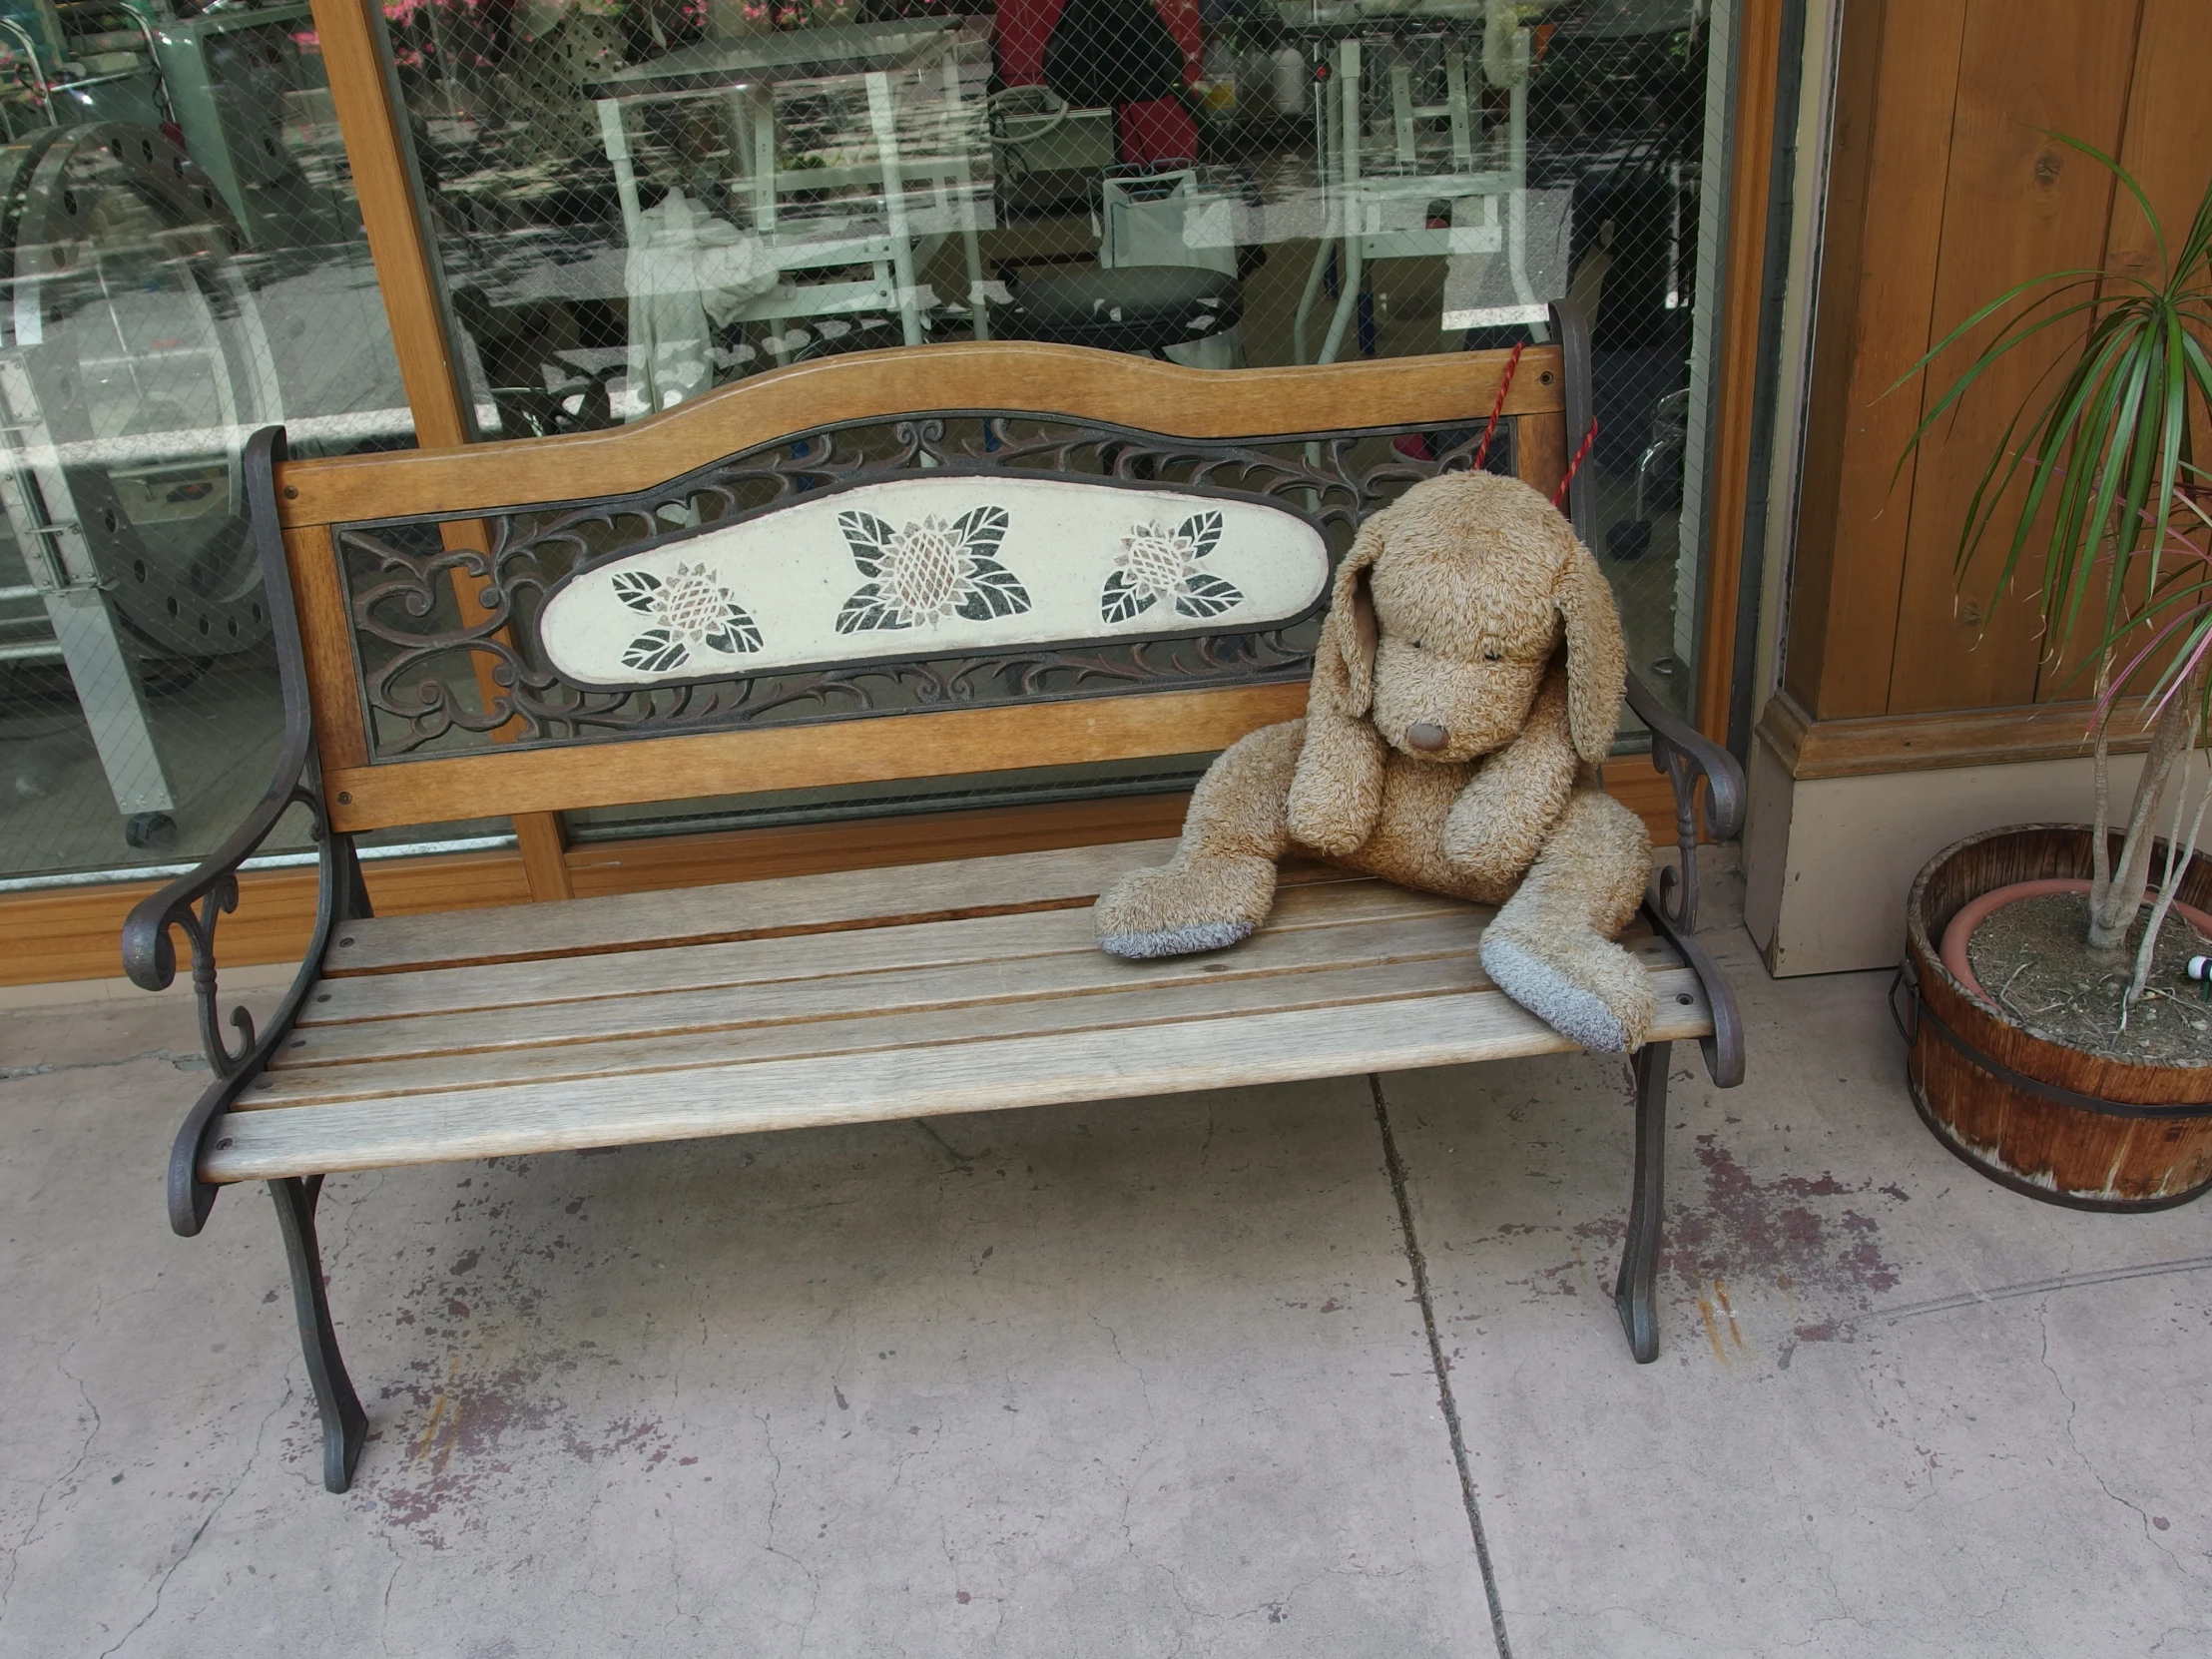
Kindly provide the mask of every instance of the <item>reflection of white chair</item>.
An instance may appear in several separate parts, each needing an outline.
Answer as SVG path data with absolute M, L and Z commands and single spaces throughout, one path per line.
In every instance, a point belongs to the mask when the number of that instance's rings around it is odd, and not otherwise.
M 740 169 L 732 191 L 750 204 L 753 226 L 783 276 L 774 290 L 735 312 L 737 321 L 772 321 L 875 312 L 898 314 L 905 344 L 922 344 L 921 311 L 935 299 L 915 275 L 953 233 L 961 236 L 969 286 L 966 297 L 978 338 L 988 337 L 978 238 L 982 220 L 969 161 L 969 127 L 980 127 L 980 103 L 964 97 L 957 55 L 948 49 L 941 57 L 941 102 L 922 154 L 909 155 L 902 141 L 891 73 L 874 69 L 854 78 L 865 88 L 866 134 L 839 135 L 852 159 L 798 167 L 781 162 L 773 83 L 757 82 L 722 91 Z M 641 211 L 624 107 L 647 99 L 607 99 L 599 101 L 601 128 L 629 238 L 636 239 Z M 881 195 L 829 203 L 825 212 L 792 213 L 790 197 L 855 191 Z M 871 267 L 867 277 L 807 281 L 794 274 Z M 779 360 L 790 355 L 789 339 L 779 331 L 768 343 Z M 659 93 L 652 101 L 699 94 Z M 936 71 L 927 68 L 918 79 L 924 86 Z
M 1478 320 L 1526 323 L 1543 339 L 1545 308 L 1527 274 L 1526 128 L 1529 32 L 1516 29 L 1503 137 L 1480 140 L 1497 165 L 1479 168 L 1466 52 L 1454 42 L 1444 53 L 1446 102 L 1421 107 L 1413 104 L 1411 68 L 1400 58 L 1389 68 L 1390 134 L 1388 147 L 1370 162 L 1363 111 L 1363 42 L 1350 38 L 1337 43 L 1333 77 L 1321 84 L 1317 135 L 1326 226 L 1292 324 L 1295 360 L 1307 362 L 1307 328 L 1332 258 L 1339 261 L 1340 295 L 1316 361 L 1334 361 L 1357 309 L 1367 264 L 1380 260 L 1505 254 L 1516 303 Z M 1444 122 L 1449 157 L 1442 171 L 1423 172 L 1422 123 Z M 1428 210 L 1444 203 L 1449 223 L 1434 225 Z

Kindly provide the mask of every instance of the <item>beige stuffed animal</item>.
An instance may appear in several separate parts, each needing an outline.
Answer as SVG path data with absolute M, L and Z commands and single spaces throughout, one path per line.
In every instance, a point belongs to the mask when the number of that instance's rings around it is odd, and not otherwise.
M 1543 496 L 1518 479 L 1462 471 L 1425 480 L 1366 522 L 1340 567 L 1317 651 L 1306 719 L 1261 729 L 1224 751 L 1195 791 L 1178 853 L 1166 864 L 1120 877 L 1094 906 L 1100 946 L 1125 958 L 1173 955 L 1234 945 L 1266 920 L 1275 894 L 1278 859 L 1295 847 L 1411 887 L 1501 906 L 1480 945 L 1483 968 L 1516 1001 L 1589 1050 L 1632 1050 L 1643 1042 L 1656 1006 L 1645 973 L 1614 940 L 1643 897 L 1651 865 L 1647 834 L 1637 815 L 1597 789 L 1577 786 L 1579 765 L 1607 757 L 1624 692 L 1626 650 L 1614 601 L 1594 558 Z

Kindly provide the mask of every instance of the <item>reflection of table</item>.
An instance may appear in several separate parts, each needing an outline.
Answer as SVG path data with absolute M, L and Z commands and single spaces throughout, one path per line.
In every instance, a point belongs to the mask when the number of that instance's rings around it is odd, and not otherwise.
M 843 76 L 907 68 L 951 47 L 960 32 L 958 19 L 929 19 L 886 24 L 835 25 L 702 42 L 608 74 L 591 83 L 595 99 L 619 99 L 644 94 L 717 92 L 750 84 Z
M 958 19 L 877 25 L 841 25 L 695 45 L 608 75 L 593 85 L 606 152 L 614 174 L 628 241 L 637 242 L 641 207 L 627 110 L 705 96 L 719 98 L 729 126 L 733 192 L 749 202 L 755 232 L 783 274 L 872 266 L 869 279 L 785 281 L 738 313 L 743 321 L 879 311 L 898 313 L 905 344 L 920 344 L 923 305 L 934 301 L 914 275 L 951 234 L 962 237 L 975 337 L 989 337 L 978 239 L 987 212 L 972 173 L 970 128 L 982 130 L 981 78 L 971 92 L 962 71 L 971 34 Z M 776 89 L 812 82 L 865 89 L 865 133 L 832 134 L 833 145 L 791 166 L 781 154 Z M 793 215 L 788 198 L 830 194 L 879 188 L 881 207 L 832 201 L 827 213 Z M 901 134 L 899 90 L 935 108 Z

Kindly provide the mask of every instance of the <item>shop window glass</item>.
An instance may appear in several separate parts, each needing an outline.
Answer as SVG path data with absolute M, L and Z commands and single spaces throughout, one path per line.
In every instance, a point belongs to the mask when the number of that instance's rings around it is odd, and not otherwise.
M 1147 352 L 1208 369 L 1478 348 L 1544 337 L 1546 302 L 1570 293 L 1592 312 L 1598 428 L 1588 456 L 1599 505 L 1596 549 L 1618 591 L 1639 670 L 1681 706 L 1693 681 L 1708 380 L 1717 315 L 1730 6 L 1676 0 L 386 0 L 385 24 L 479 420 L 486 437 L 617 425 L 775 366 L 843 352 L 973 338 L 1047 338 Z M 579 832 L 637 828 L 638 814 L 577 816 Z
M 218 843 L 265 788 L 281 727 L 280 697 L 254 551 L 246 529 L 238 456 L 253 429 L 281 421 L 296 455 L 412 444 L 412 430 L 306 3 L 208 7 L 43 0 L 0 7 L 0 253 L 8 277 L 0 328 L 0 879 L 11 886 L 191 860 Z M 303 821 L 278 842 L 305 846 Z

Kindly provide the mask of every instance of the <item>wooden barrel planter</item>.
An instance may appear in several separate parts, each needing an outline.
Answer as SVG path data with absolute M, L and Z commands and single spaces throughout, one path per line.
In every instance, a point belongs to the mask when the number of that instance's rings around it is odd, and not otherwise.
M 1985 1176 L 2030 1197 L 2078 1208 L 2126 1212 L 2169 1208 L 2212 1191 L 2212 1062 L 2156 1065 L 2102 1059 L 2032 1035 L 1953 976 L 1940 960 L 1938 943 L 1949 920 L 1969 901 L 2009 883 L 2048 878 L 2084 878 L 2091 874 L 2091 830 L 2085 826 L 2031 825 L 1984 832 L 1946 847 L 1922 870 L 1910 894 L 1908 952 L 1902 987 L 1911 995 L 1909 1079 L 1916 1108 L 1939 1141 Z M 2200 851 L 2186 874 L 2178 897 L 2200 909 L 2212 909 L 2212 859 Z

